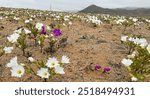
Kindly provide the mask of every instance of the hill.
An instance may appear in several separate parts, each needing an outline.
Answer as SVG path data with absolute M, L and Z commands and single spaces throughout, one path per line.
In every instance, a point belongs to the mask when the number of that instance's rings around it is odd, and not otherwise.
M 85 13 L 94 13 L 98 14 L 96 13 L 105 14 L 116 15 L 131 16 L 147 17 L 150 17 L 150 9 L 148 8 L 121 8 L 113 9 L 103 8 L 95 5 L 91 5 L 86 8 L 78 12 Z

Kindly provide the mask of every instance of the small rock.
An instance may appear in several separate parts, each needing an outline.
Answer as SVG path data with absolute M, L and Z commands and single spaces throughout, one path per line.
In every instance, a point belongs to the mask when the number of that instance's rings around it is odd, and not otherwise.
M 0 26 L 0 30 L 3 30 L 4 28 L 4 26 Z

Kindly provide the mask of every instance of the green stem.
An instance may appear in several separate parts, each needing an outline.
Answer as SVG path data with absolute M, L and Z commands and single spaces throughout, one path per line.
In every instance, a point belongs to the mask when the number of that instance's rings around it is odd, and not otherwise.
M 25 56 L 25 48 L 23 48 L 22 51 L 23 52 L 23 56 Z
M 47 80 L 48 79 L 44 78 L 44 82 L 47 82 Z
M 43 53 L 43 46 L 40 46 L 40 52 Z

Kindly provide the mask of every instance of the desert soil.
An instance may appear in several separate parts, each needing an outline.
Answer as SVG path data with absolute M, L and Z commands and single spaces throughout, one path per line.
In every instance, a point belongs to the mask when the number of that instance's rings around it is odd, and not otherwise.
M 67 43 L 66 47 L 59 49 L 59 51 L 53 55 L 59 59 L 61 59 L 61 55 L 65 55 L 69 56 L 70 60 L 70 64 L 66 65 L 65 68 L 65 74 L 63 75 L 58 75 L 53 78 L 53 79 L 47 81 L 60 82 L 123 82 L 130 81 L 128 70 L 121 64 L 121 60 L 127 56 L 127 51 L 124 45 L 122 44 L 121 43 L 120 38 L 122 34 L 124 27 L 119 25 L 103 24 L 97 27 L 92 27 L 88 24 L 83 23 L 78 21 L 74 21 L 72 22 L 73 24 L 69 27 L 64 27 L 61 29 L 64 37 L 67 37 Z M 12 57 L 17 56 L 18 56 L 18 59 L 19 63 L 24 63 L 30 65 L 32 65 L 27 61 L 26 57 L 22 56 L 21 51 L 20 49 L 16 48 L 17 49 L 13 50 L 12 54 L 6 54 L 1 57 L 0 58 L 0 81 L 3 82 L 14 82 L 18 81 L 29 82 L 41 82 L 42 80 L 38 77 L 30 74 L 26 74 L 21 78 L 17 78 L 11 77 L 11 73 L 9 68 L 6 68 L 6 64 L 9 62 Z M 1 20 L 0 22 L 0 26 L 2 26 L 5 28 L 0 30 L 0 47 L 4 47 L 5 45 L 6 37 L 19 27 L 23 25 L 22 23 L 17 23 L 11 22 L 7 20 Z M 141 34 L 145 36 L 149 43 L 150 41 L 150 31 L 148 30 L 146 25 L 142 24 L 140 26 L 136 26 L 135 29 L 131 26 L 132 27 L 127 28 L 126 32 L 132 33 L 135 34 Z M 45 54 L 41 54 L 39 49 L 41 48 L 37 47 L 37 48 L 30 47 L 29 48 L 25 50 L 32 52 L 32 56 L 36 59 L 41 59 L 45 61 L 45 63 L 48 56 L 49 55 Z M 108 67 L 112 70 L 108 73 L 101 73 L 101 72 L 94 69 L 95 65 L 99 65 L 103 67 Z M 45 24 L 50 24 L 52 20 L 48 19 L 44 21 L 43 21 L 37 19 L 39 23 L 40 22 L 41 22 Z M 31 67 L 34 68 L 34 65 Z M 150 81 L 150 80 L 146 80 L 146 81 Z

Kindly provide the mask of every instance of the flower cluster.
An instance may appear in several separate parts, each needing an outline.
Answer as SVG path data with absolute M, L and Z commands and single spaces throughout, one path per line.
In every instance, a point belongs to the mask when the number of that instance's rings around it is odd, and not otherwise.
M 5 45 L 0 48 L 0 58 L 4 54 L 8 55 L 12 53 L 19 56 L 19 51 L 21 50 L 23 54 L 23 58 L 26 62 L 26 65 L 17 63 L 17 56 L 11 59 L 9 63 L 5 66 L 11 69 L 11 75 L 14 77 L 21 77 L 26 73 L 32 73 L 37 76 L 43 79 L 49 79 L 53 77 L 57 74 L 65 74 L 64 65 L 70 63 L 69 57 L 63 55 L 61 60 L 59 60 L 55 57 L 61 49 L 59 49 L 67 44 L 67 37 L 65 38 L 63 34 L 63 27 L 73 28 L 79 22 L 79 21 L 85 25 L 96 27 L 101 25 L 107 28 L 107 24 L 109 25 L 107 30 L 112 29 L 113 26 L 119 26 L 118 30 L 124 28 L 123 34 L 130 27 L 135 28 L 139 28 L 134 26 L 139 25 L 144 23 L 150 30 L 150 19 L 148 18 L 131 17 L 121 16 L 114 16 L 106 14 L 90 14 L 72 13 L 58 12 L 44 11 L 24 9 L 18 9 L 8 8 L 7 10 L 4 8 L 0 8 L 0 21 L 8 21 L 11 23 L 21 23 L 19 27 L 8 36 L 6 37 L 7 41 Z M 131 77 L 131 81 L 141 81 L 145 79 L 150 72 L 150 45 L 144 37 L 131 35 L 123 35 L 121 38 L 121 42 L 126 46 L 128 50 L 128 54 L 126 58 L 122 59 L 121 63 L 128 69 Z M 94 67 L 96 71 L 100 71 L 102 73 L 109 73 L 111 70 L 111 68 L 104 68 L 98 65 Z M 40 60 L 36 59 L 38 52 L 40 56 L 42 56 Z M 5 28 L 2 26 L 0 29 L 4 30 Z M 71 27 L 72 23 L 74 26 Z M 77 31 L 75 28 L 74 32 Z M 41 59 L 46 57 L 46 59 Z M 2 54 L 1 52 L 2 49 Z
M 42 64 L 38 63 L 37 66 L 38 64 L 40 68 L 41 67 L 37 72 L 37 75 L 41 77 L 42 78 L 46 78 L 46 79 L 50 77 L 51 76 L 52 77 L 56 74 L 65 74 L 64 70 L 64 66 L 63 68 L 64 64 L 66 64 L 70 63 L 70 59 L 66 56 L 62 56 L 61 62 L 58 61 L 57 58 L 53 57 L 48 59 L 46 64 Z
M 144 48 L 148 47 L 148 43 L 146 39 L 142 37 L 138 36 L 140 37 L 132 36 L 128 36 L 124 35 L 126 36 L 121 36 L 121 40 L 127 47 L 129 51 L 129 54 L 134 51 L 134 49 L 138 46 L 142 47 L 140 48 Z
M 127 67 L 131 76 L 131 80 L 134 81 L 143 81 L 145 79 L 146 75 L 148 75 L 150 72 L 149 66 L 150 64 L 150 44 L 148 44 L 147 40 L 145 38 L 138 36 L 126 36 L 126 35 L 121 37 L 121 41 L 124 43 L 129 50 L 129 54 L 126 58 L 121 61 L 122 64 Z
M 97 65 L 95 66 L 95 70 L 101 70 L 103 73 L 110 72 L 111 70 L 110 68 L 102 68 L 102 66 Z M 102 70 L 101 70 L 102 69 Z
M 17 59 L 17 57 L 13 57 L 15 58 L 12 58 L 8 64 L 5 66 L 11 68 L 11 76 L 16 77 L 22 77 L 24 75 L 25 71 L 24 67 L 23 66 L 25 65 L 18 64 Z
M 70 59 L 66 56 L 64 54 L 64 57 L 63 55 L 60 63 L 57 59 L 58 58 L 53 57 L 48 59 L 46 64 L 42 64 L 44 63 L 42 61 L 41 63 L 35 60 L 31 57 L 28 58 L 28 59 L 30 62 L 35 64 L 39 69 L 37 72 L 38 73 L 33 73 L 42 78 L 48 79 L 46 78 L 49 78 L 51 76 L 53 77 L 54 75 L 59 74 L 65 74 L 64 69 L 63 65 L 64 66 L 66 64 L 70 63 Z M 25 69 L 27 69 L 26 71 L 30 71 L 34 72 L 34 70 L 32 70 L 31 66 L 30 69 L 24 64 L 18 64 L 17 59 L 17 55 L 16 57 L 12 58 L 8 64 L 5 66 L 11 68 L 11 76 L 15 77 L 19 77 L 19 78 L 23 76 L 25 74 Z
M 15 48 L 17 48 L 21 49 L 23 53 L 23 57 L 27 59 L 27 61 L 28 61 L 26 65 L 22 64 L 19 64 L 17 61 L 17 56 L 11 59 L 9 63 L 5 66 L 11 68 L 11 76 L 16 77 L 23 77 L 23 75 L 27 73 L 27 74 L 30 73 L 42 78 L 45 79 L 51 78 L 57 74 L 65 74 L 64 68 L 65 64 L 66 64 L 70 63 L 70 59 L 67 56 L 63 55 L 61 61 L 58 61 L 57 58 L 53 57 L 51 57 L 47 60 L 47 64 L 43 61 L 34 59 L 32 55 L 34 51 L 30 50 L 31 48 L 40 49 L 42 55 L 46 53 L 49 56 L 55 56 L 53 55 L 60 47 L 61 49 L 61 43 L 60 41 L 65 38 L 60 38 L 62 35 L 61 27 L 59 26 L 59 22 L 57 26 L 49 24 L 50 25 L 46 25 L 44 24 L 39 22 L 35 23 L 35 18 L 41 16 L 41 15 L 36 14 L 38 15 L 31 15 L 31 16 L 24 20 L 20 17 L 20 18 L 14 16 L 13 20 L 20 21 L 24 21 L 24 26 L 18 27 L 13 33 L 8 36 L 7 37 L 7 41 L 5 45 L 7 45 L 2 48 L 3 53 L 1 54 L 11 54 L 13 50 L 15 52 L 12 54 L 16 53 L 15 50 Z M 72 24 L 71 21 L 70 17 L 68 17 L 64 16 L 64 24 L 66 20 L 67 21 L 68 21 L 70 26 Z M 33 69 L 31 65 L 35 65 L 35 68 L 37 69 Z M 8 17 L 4 17 L 9 20 L 12 18 Z M 12 13 L 14 14 L 13 10 Z M 65 42 L 67 41 L 66 39 Z M 37 71 L 35 70 L 38 69 Z

